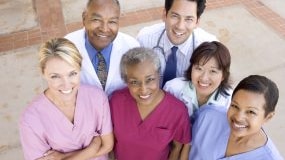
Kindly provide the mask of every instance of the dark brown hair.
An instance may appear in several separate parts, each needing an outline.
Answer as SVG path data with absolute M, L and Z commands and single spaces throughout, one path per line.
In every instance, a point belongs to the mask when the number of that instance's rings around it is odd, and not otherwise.
M 277 85 L 272 81 L 264 76 L 256 75 L 250 75 L 239 82 L 239 83 L 234 89 L 232 97 L 236 94 L 237 91 L 242 90 L 248 91 L 261 94 L 264 95 L 265 101 L 264 107 L 265 113 L 265 117 L 270 113 L 274 111 L 279 98 L 279 91 Z
M 219 42 L 215 41 L 211 42 L 205 42 L 198 46 L 194 51 L 191 57 L 190 61 L 190 65 L 186 71 L 185 75 L 187 80 L 192 80 L 191 77 L 193 65 L 200 64 L 206 64 L 211 58 L 215 58 L 218 64 L 219 69 L 222 70 L 223 76 L 223 80 L 218 88 L 218 93 L 220 93 L 224 95 L 228 95 L 230 94 L 226 92 L 226 90 L 231 88 L 230 83 L 229 76 L 230 78 L 230 70 L 231 58 L 230 53 L 226 46 Z
M 206 8 L 206 0 L 186 0 L 188 1 L 192 1 L 197 3 L 197 18 L 199 19 L 202 14 L 203 13 L 205 8 Z M 175 0 L 165 0 L 165 7 L 164 5 L 166 13 L 168 13 L 168 12 L 171 8 Z

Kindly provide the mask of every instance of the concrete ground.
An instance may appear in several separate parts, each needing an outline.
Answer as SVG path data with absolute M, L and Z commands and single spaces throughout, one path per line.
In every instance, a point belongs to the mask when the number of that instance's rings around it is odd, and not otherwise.
M 1 90 L 0 95 L 0 159 L 4 160 L 23 159 L 19 138 L 17 125 L 19 116 L 21 112 L 30 100 L 37 94 L 43 91 L 45 84 L 41 78 L 39 73 L 37 59 L 37 53 L 40 43 L 54 36 L 62 36 L 71 31 L 82 27 L 81 22 L 81 13 L 84 7 L 86 1 L 52 0 L 16 0 L 12 1 L 6 0 L 0 0 L 0 70 L 1 74 L 0 85 Z M 265 129 L 283 156 L 285 157 L 285 139 L 284 135 L 285 131 L 285 107 L 285 86 L 284 82 L 285 78 L 285 56 L 283 55 L 285 51 L 285 0 L 207 0 L 207 9 L 201 18 L 201 27 L 209 32 L 214 34 L 230 49 L 232 56 L 232 64 L 231 68 L 232 78 L 234 85 L 243 78 L 251 74 L 259 74 L 267 76 L 276 82 L 280 90 L 280 98 L 278 103 L 275 117 L 269 123 L 265 125 Z M 131 0 L 121 0 L 122 8 L 122 26 L 120 30 L 133 36 L 136 36 L 138 30 L 145 26 L 159 22 L 164 0 L 141 0 L 139 4 Z

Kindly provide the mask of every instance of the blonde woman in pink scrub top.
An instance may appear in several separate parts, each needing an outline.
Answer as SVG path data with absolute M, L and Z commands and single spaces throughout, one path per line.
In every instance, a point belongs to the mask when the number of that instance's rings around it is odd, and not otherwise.
M 104 92 L 101 89 L 91 86 L 80 84 L 80 74 L 82 58 L 73 43 L 66 39 L 62 38 L 56 38 L 48 41 L 41 46 L 39 53 L 40 68 L 43 76 L 47 83 L 47 89 L 33 100 L 24 111 L 20 119 L 20 137 L 25 160 L 41 160 L 76 159 L 108 160 L 107 154 L 113 149 L 113 134 L 108 99 Z

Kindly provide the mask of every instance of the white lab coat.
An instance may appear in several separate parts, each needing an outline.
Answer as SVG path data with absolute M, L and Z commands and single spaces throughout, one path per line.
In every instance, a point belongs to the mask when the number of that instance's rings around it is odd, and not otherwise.
M 129 49 L 140 46 L 136 39 L 126 34 L 119 32 L 113 42 L 113 45 L 111 54 L 110 59 L 110 63 L 107 80 L 105 88 L 105 93 L 109 96 L 114 91 L 118 89 L 120 89 L 126 86 L 120 75 L 120 62 L 122 55 L 128 51 Z M 102 89 L 103 89 L 96 72 L 93 67 L 92 63 L 85 47 L 85 29 L 81 29 L 74 32 L 67 34 L 65 37 L 74 43 L 83 57 L 81 72 L 81 83 L 93 85 L 95 85 Z

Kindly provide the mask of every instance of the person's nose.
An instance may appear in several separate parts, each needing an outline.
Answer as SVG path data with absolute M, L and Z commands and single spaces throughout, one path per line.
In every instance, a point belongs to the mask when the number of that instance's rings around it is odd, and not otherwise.
M 185 23 L 183 19 L 181 17 L 177 22 L 176 27 L 181 30 L 183 30 L 185 27 Z
M 234 119 L 238 122 L 244 121 L 243 120 L 245 115 L 246 114 L 241 111 L 239 111 L 234 114 Z
M 109 28 L 108 23 L 109 22 L 102 22 L 100 26 L 100 30 L 103 32 L 107 32 Z
M 147 89 L 147 84 L 144 82 L 143 81 L 140 85 L 140 92 L 143 93 L 141 94 L 146 93 Z
M 208 72 L 204 71 L 203 71 L 200 77 L 201 80 L 206 81 L 209 79 L 209 75 Z
M 68 77 L 64 77 L 62 81 L 62 85 L 65 89 L 66 88 L 70 87 L 72 82 L 70 78 Z

